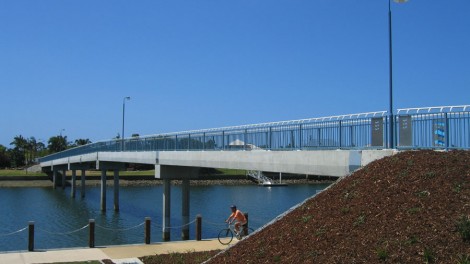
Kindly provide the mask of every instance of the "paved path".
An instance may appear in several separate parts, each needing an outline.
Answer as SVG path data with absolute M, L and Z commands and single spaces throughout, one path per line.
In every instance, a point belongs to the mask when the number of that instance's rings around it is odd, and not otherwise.
M 140 263 L 137 257 L 159 254 L 194 251 L 204 251 L 220 249 L 224 249 L 228 246 L 221 245 L 217 239 L 207 239 L 200 241 L 192 240 L 188 241 L 164 242 L 147 245 L 143 244 L 136 245 L 116 246 L 89 248 L 78 248 L 58 250 L 28 252 L 28 251 L 0 253 L 0 264 L 24 264 L 43 263 L 66 262 L 97 260 L 110 259 L 117 263 Z M 236 242 L 235 239 L 232 244 Z

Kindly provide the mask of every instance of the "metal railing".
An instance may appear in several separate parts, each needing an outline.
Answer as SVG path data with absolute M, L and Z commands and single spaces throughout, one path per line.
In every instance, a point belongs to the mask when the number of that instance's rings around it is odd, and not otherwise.
M 226 151 L 247 150 L 313 150 L 336 149 L 382 149 L 386 148 L 409 149 L 420 149 L 424 148 L 439 149 L 470 149 L 470 105 L 452 106 L 399 109 L 394 117 L 395 138 L 396 146 L 387 146 L 389 117 L 386 111 L 286 121 L 208 129 L 159 134 L 150 136 L 111 140 L 98 142 L 70 149 L 44 157 L 40 158 L 40 162 L 95 152 L 144 151 L 207 151 L 222 150 Z

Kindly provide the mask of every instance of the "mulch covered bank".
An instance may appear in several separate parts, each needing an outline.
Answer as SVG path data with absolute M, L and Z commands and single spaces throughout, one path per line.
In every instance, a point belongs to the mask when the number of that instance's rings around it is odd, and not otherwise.
M 437 152 L 433 151 L 408 151 L 376 161 L 337 183 L 293 211 L 280 220 L 213 258 L 208 263 L 470 263 L 470 219 L 470 151 Z

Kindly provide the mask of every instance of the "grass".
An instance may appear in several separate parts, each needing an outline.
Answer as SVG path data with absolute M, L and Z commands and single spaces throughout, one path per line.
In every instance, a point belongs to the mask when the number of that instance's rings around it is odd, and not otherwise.
M 0 177 L 4 176 L 8 176 L 12 177 L 17 176 L 47 176 L 46 173 L 38 172 L 39 173 L 27 172 L 25 170 L 3 169 L 5 170 L 0 170 Z M 155 171 L 153 170 L 147 170 L 143 171 L 120 171 L 119 175 L 122 176 L 140 176 L 155 175 Z M 87 171 L 86 172 L 86 176 L 100 176 L 102 172 L 93 170 L 89 170 Z M 108 170 L 107 175 L 112 176 L 113 172 Z M 67 171 L 67 176 L 71 176 L 71 171 Z M 80 172 L 77 172 L 77 175 L 81 175 Z
M 17 169 L 19 170 L 9 169 L 2 169 L 4 170 L 0 170 L 0 177 L 3 176 L 46 176 L 46 174 L 44 173 L 38 172 L 40 173 L 26 172 L 28 171 Z
M 28 172 L 22 169 L 4 169 L 0 171 L 0 177 L 5 176 L 47 176 L 45 173 L 39 172 L 38 173 Z M 120 176 L 142 176 L 155 175 L 155 170 L 144 170 L 140 171 L 119 171 Z M 243 170 L 223 169 L 219 169 L 223 174 L 228 176 L 241 175 L 245 175 L 245 171 Z M 94 170 L 87 170 L 86 173 L 87 176 L 100 176 L 102 172 Z M 111 170 L 106 173 L 111 176 L 114 174 Z M 69 176 L 71 175 L 71 171 L 68 171 L 67 174 Z M 80 172 L 77 172 L 77 175 L 81 175 Z
M 53 264 L 100 264 L 103 262 L 96 260 L 94 261 L 86 261 L 70 262 L 59 262 Z
M 464 215 L 462 215 L 460 219 L 457 221 L 456 226 L 457 230 L 460 234 L 463 240 L 464 241 L 469 242 L 470 240 L 470 219 L 468 216 Z

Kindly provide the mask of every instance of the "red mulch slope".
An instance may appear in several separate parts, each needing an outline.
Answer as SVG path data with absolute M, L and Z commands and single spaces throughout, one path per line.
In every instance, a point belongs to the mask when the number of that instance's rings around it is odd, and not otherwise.
M 374 162 L 337 183 L 308 201 L 277 222 L 232 247 L 209 261 L 209 263 L 443 263 L 470 263 L 470 242 L 463 239 L 457 224 L 465 216 L 470 216 L 470 151 L 439 152 L 435 151 L 407 151 Z

